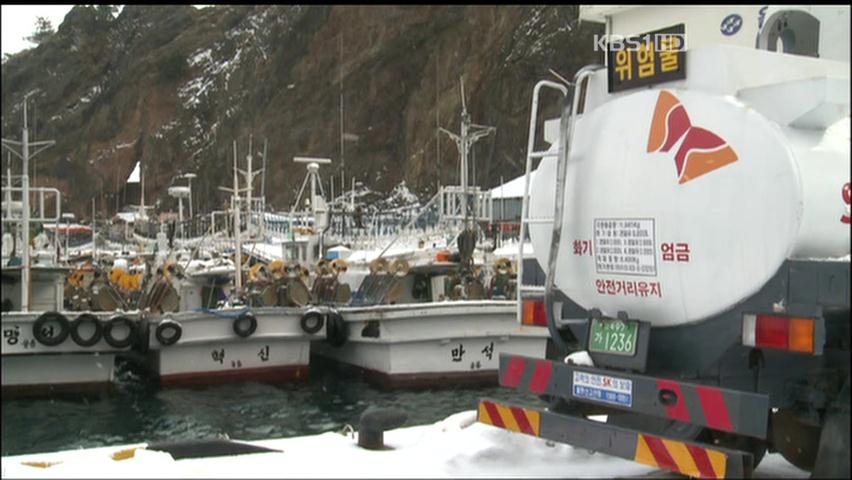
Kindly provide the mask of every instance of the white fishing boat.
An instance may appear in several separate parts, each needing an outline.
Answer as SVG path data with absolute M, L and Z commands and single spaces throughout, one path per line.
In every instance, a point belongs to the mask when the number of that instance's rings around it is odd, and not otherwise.
M 246 270 L 243 257 L 253 250 L 244 246 L 242 236 L 247 234 L 246 241 L 257 241 L 258 228 L 252 226 L 252 220 L 263 216 L 246 207 L 263 203 L 252 197 L 250 186 L 256 172 L 251 169 L 251 154 L 248 155 L 247 188 L 239 188 L 237 176 L 237 157 L 235 144 L 234 161 L 234 189 L 226 189 L 232 192 L 233 233 L 231 255 L 218 248 L 221 242 L 215 242 L 206 254 L 200 248 L 205 242 L 201 240 L 185 262 L 181 257 L 162 263 L 160 276 L 149 292 L 145 307 L 153 312 L 149 317 L 147 364 L 159 378 L 161 385 L 183 385 L 249 379 L 272 381 L 303 380 L 308 376 L 311 341 L 324 338 L 325 324 L 334 313 L 328 309 L 305 309 L 300 306 L 307 304 L 308 290 L 300 278 L 301 271 L 284 270 L 284 263 L 279 261 L 268 269 L 260 262 Z M 248 222 L 243 232 L 241 216 L 247 212 Z M 167 251 L 167 245 L 162 244 L 159 251 Z M 240 198 L 241 192 L 246 192 L 246 199 Z
M 438 219 L 444 230 L 438 233 L 434 242 L 422 238 L 415 247 L 397 246 L 397 252 L 391 252 L 398 238 L 406 235 L 418 218 L 412 219 L 400 235 L 375 254 L 342 250 L 337 252 L 337 274 L 341 282 L 349 282 L 354 294 L 349 305 L 339 309 L 345 328 L 329 325 L 326 341 L 315 346 L 316 354 L 362 370 L 368 381 L 389 386 L 438 386 L 453 384 L 496 383 L 499 354 L 524 352 L 531 357 L 544 358 L 548 337 L 543 308 L 518 309 L 511 263 L 508 258 L 501 259 L 490 273 L 481 251 L 477 251 L 477 224 L 491 222 L 491 204 L 489 192 L 468 186 L 468 152 L 475 141 L 491 132 L 492 128 L 472 124 L 462 96 L 461 135 L 449 134 L 459 145 L 461 186 L 444 186 L 426 205 L 420 215 L 432 205 L 438 208 Z M 351 273 L 346 263 L 339 263 L 345 257 L 355 267 Z
M 236 270 L 229 258 L 221 257 L 215 260 L 192 260 L 181 278 L 174 281 L 178 286 L 176 296 L 166 285 L 154 291 L 157 297 L 151 299 L 165 312 L 149 316 L 148 364 L 159 378 L 162 385 L 180 385 L 251 379 L 277 381 L 306 379 L 309 371 L 310 340 L 322 338 L 326 311 L 302 321 L 306 311 L 302 308 L 277 306 L 280 289 L 283 304 L 287 301 L 287 289 L 271 283 L 258 295 L 271 306 L 230 305 L 230 301 L 237 293 L 232 285 Z M 304 286 L 302 296 L 308 291 Z M 288 284 L 291 290 L 296 288 Z
M 139 313 L 70 311 L 64 308 L 64 285 L 69 268 L 61 265 L 55 236 L 45 247 L 33 249 L 23 239 L 29 237 L 30 224 L 58 224 L 61 211 L 61 193 L 54 188 L 30 188 L 27 172 L 29 158 L 52 145 L 52 141 L 29 142 L 25 106 L 22 142 L 3 139 L 3 146 L 23 160 L 23 168 L 19 186 L 13 186 L 11 171 L 4 186 L 2 282 L 2 375 L 3 394 L 36 393 L 47 391 L 99 389 L 108 387 L 114 376 L 114 361 L 117 354 L 128 350 L 137 339 Z M 30 200 L 31 193 L 38 199 L 36 215 L 31 215 Z M 22 146 L 22 155 L 13 146 Z

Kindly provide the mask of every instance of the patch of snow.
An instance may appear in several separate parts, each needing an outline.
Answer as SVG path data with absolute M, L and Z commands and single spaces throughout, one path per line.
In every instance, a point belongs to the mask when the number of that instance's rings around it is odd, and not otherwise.
M 206 49 L 202 50 L 195 53 L 191 56 L 188 62 L 190 67 L 193 67 L 201 63 L 212 63 L 211 51 L 210 47 Z
M 87 94 L 80 98 L 79 102 L 86 103 L 90 103 L 92 99 L 96 98 L 101 92 L 102 88 L 99 84 L 91 88 L 87 93 Z
M 434 424 L 395 429 L 384 433 L 386 450 L 372 451 L 358 447 L 355 439 L 334 431 L 317 435 L 243 442 L 276 450 L 276 452 L 175 460 L 167 453 L 145 449 L 146 444 L 140 444 L 2 457 L 3 477 L 27 478 L 374 478 L 522 477 L 527 478 L 613 477 L 660 476 L 657 469 L 626 460 L 505 430 L 473 421 L 476 417 L 476 411 L 460 412 Z M 777 453 L 767 455 L 753 475 L 758 478 L 807 478 L 808 473 L 793 467 Z M 39 469 L 22 462 L 44 462 L 48 467 Z M 124 452 L 128 458 L 114 461 L 113 454 Z
M 582 366 L 594 367 L 594 363 L 587 351 L 580 351 L 570 354 L 564 358 L 564 363 Z

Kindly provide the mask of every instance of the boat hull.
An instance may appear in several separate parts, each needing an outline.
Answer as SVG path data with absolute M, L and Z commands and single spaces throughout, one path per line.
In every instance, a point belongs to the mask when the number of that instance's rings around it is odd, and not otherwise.
M 275 382 L 307 379 L 309 371 L 310 345 L 312 339 L 324 338 L 324 328 L 312 334 L 304 332 L 299 324 L 304 311 L 298 309 L 269 307 L 251 310 L 257 321 L 257 329 L 244 339 L 234 332 L 233 324 L 241 310 L 227 311 L 183 312 L 150 319 L 149 329 L 149 350 L 147 356 L 147 364 L 158 377 L 162 386 L 197 385 L 235 381 L 256 380 Z M 164 345 L 156 337 L 157 326 L 164 320 L 170 320 L 181 325 L 181 338 L 173 345 Z
M 4 312 L 2 316 L 3 341 L 2 346 L 2 387 L 4 395 L 20 392 L 26 393 L 77 392 L 107 389 L 114 379 L 115 356 L 128 352 L 132 347 L 114 348 L 102 337 L 91 346 L 79 346 L 69 334 L 57 346 L 46 345 L 36 340 L 33 330 L 34 325 L 43 312 Z M 95 316 L 102 325 L 106 325 L 112 317 L 123 316 L 135 323 L 140 321 L 138 314 L 114 312 L 59 312 L 70 321 L 85 313 Z M 125 325 L 113 328 L 113 336 L 121 340 L 130 333 Z M 81 334 L 85 339 L 92 335 L 93 327 L 89 324 Z M 59 324 L 52 323 L 45 326 L 58 333 Z
M 316 354 L 363 371 L 366 381 L 383 386 L 420 387 L 467 384 L 498 384 L 499 354 L 521 352 L 534 357 L 544 358 L 548 337 L 547 328 L 522 326 L 516 320 L 516 303 L 512 301 L 464 301 L 436 303 L 343 308 L 340 312 L 349 328 L 349 338 L 341 347 L 335 347 L 323 342 L 313 347 Z
M 114 378 L 115 353 L 82 354 L 52 354 L 6 355 L 2 356 L 2 391 L 4 396 L 8 394 L 34 394 L 60 392 L 74 392 L 105 391 L 109 389 Z

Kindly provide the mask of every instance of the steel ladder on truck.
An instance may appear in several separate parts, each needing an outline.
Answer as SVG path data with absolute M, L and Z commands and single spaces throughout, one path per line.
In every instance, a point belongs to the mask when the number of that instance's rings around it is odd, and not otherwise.
M 606 403 L 573 397 L 574 379 L 589 377 L 613 381 L 630 382 L 632 395 L 631 406 L 620 410 L 654 419 L 676 419 L 692 425 L 755 438 L 767 438 L 767 424 L 755 412 L 769 412 L 769 399 L 764 395 L 642 375 L 501 353 L 499 363 L 499 381 L 502 386 L 520 389 L 551 399 L 570 399 L 619 412 Z M 748 452 L 646 432 L 641 428 L 631 428 L 590 420 L 579 413 L 561 413 L 550 408 L 532 408 L 485 399 L 479 402 L 477 418 L 482 423 L 626 459 L 693 477 L 711 478 L 750 477 L 753 469 L 753 455 Z M 521 216 L 518 261 L 518 318 L 523 324 L 525 299 L 543 300 L 549 332 L 554 342 L 564 351 L 569 351 L 558 329 L 576 320 L 561 320 L 561 302 L 554 302 L 556 263 L 561 236 L 566 171 L 574 125 L 581 99 L 581 84 L 602 66 L 593 65 L 580 69 L 573 79 L 571 102 L 563 105 L 561 115 L 554 213 L 553 217 L 529 218 L 529 186 L 533 160 L 554 154 L 543 151 L 534 151 L 539 95 L 543 88 L 558 90 L 567 100 L 568 92 L 566 86 L 550 81 L 541 81 L 535 86 L 532 102 Z M 553 230 L 544 286 L 523 285 L 524 238 L 529 224 L 553 224 Z

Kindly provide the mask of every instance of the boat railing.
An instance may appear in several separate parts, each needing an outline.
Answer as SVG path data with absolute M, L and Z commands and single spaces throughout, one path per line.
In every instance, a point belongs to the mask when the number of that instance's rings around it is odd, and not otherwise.
M 61 193 L 57 188 L 43 187 L 29 187 L 29 195 L 35 195 L 37 202 L 37 214 L 29 216 L 29 223 L 44 224 L 56 224 L 60 221 L 61 215 Z M 4 186 L 3 192 L 7 197 L 9 201 L 3 201 L 4 205 L 2 209 L 2 222 L 5 231 L 7 225 L 19 223 L 23 222 L 23 213 L 15 210 L 14 206 L 18 204 L 24 205 L 22 201 L 13 201 L 13 194 L 18 194 L 18 198 L 23 198 L 23 187 L 8 186 Z M 58 263 L 58 251 L 55 236 L 52 240 L 53 261 Z M 49 204 L 52 199 L 53 212 L 52 215 L 48 213 L 49 209 Z

